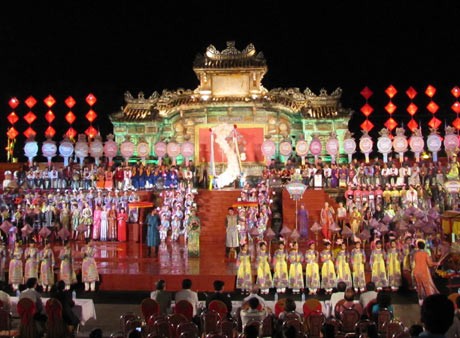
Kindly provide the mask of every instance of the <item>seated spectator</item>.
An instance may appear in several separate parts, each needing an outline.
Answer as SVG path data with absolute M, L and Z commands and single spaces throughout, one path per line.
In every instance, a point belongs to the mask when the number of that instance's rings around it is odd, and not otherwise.
M 29 278 L 26 283 L 26 289 L 21 292 L 19 296 L 19 300 L 23 299 L 24 298 L 28 298 L 32 300 L 35 304 L 36 312 L 36 319 L 40 318 L 41 320 L 45 319 L 46 321 L 46 316 L 44 319 L 44 308 L 42 300 L 40 293 L 36 290 L 38 283 L 37 278 L 33 277 L 34 278 Z
M 167 291 L 165 290 L 166 286 L 166 285 L 165 281 L 161 279 L 156 284 L 156 290 L 151 292 L 150 297 L 158 302 L 160 310 L 160 314 L 166 315 L 170 313 L 171 309 L 171 305 L 172 299 L 171 294 Z
M 190 279 L 184 279 L 182 282 L 182 290 L 176 292 L 175 295 L 175 301 L 176 303 L 182 300 L 185 300 L 189 302 L 193 305 L 193 313 L 194 317 L 197 314 L 198 304 L 199 301 L 197 292 L 191 290 L 192 282 Z
M 0 300 L 3 304 L 3 310 L 8 311 L 6 312 L 11 312 L 11 300 L 9 295 L 6 291 L 7 289 L 7 285 L 4 281 L 0 281 Z
M 64 323 L 67 325 L 69 332 L 73 332 L 73 331 L 78 325 L 80 321 L 73 311 L 72 309 L 75 305 L 74 300 L 73 302 L 71 291 L 65 289 L 66 287 L 65 281 L 61 280 L 56 283 L 55 288 L 51 293 L 51 297 L 55 298 L 59 300 L 62 306 L 62 315 Z
M 372 314 L 373 320 L 377 320 L 379 311 L 383 309 L 387 309 L 391 314 L 392 319 L 394 315 L 394 310 L 392 305 L 391 304 L 391 294 L 388 292 L 384 291 L 380 291 L 377 296 L 377 302 L 372 308 Z
M 421 321 L 424 325 L 425 332 L 421 333 L 420 336 L 427 337 L 443 337 L 449 329 L 453 322 L 454 312 L 454 306 L 447 296 L 442 294 L 436 294 L 426 297 L 421 308 Z
M 259 296 L 258 292 L 259 294 L 260 289 L 258 285 L 254 285 L 250 292 L 248 296 L 243 299 L 243 303 L 244 302 L 250 301 L 248 300 L 252 298 L 257 298 L 259 301 L 260 305 L 264 308 L 265 308 L 265 299 L 260 296 Z
M 243 329 L 249 321 L 257 321 L 262 322 L 264 318 L 265 318 L 267 314 L 265 310 L 264 309 L 260 310 L 258 308 L 260 304 L 258 298 L 253 297 L 248 300 L 249 305 L 249 309 L 240 310 L 242 311 L 240 313 L 242 325 Z
M 344 299 L 345 291 L 347 286 L 345 282 L 341 281 L 337 284 L 337 291 L 332 293 L 330 299 L 330 304 L 332 312 L 333 314 L 336 305 L 338 301 Z
M 361 294 L 359 299 L 359 303 L 360 303 L 363 309 L 365 309 L 369 302 L 377 298 L 377 294 L 375 284 L 372 282 L 368 282 L 366 285 L 366 291 Z
M 298 317 L 299 320 L 301 320 L 301 316 L 300 313 L 296 312 L 296 304 L 293 298 L 286 298 L 285 304 L 284 311 L 280 313 L 278 318 L 281 323 L 285 320 L 288 315 L 294 315 L 294 317 Z
M 347 288 L 344 295 L 345 302 L 339 306 L 338 313 L 341 313 L 343 310 L 351 308 L 357 311 L 360 315 L 361 316 L 363 312 L 363 308 L 362 308 L 361 304 L 357 303 L 354 302 L 355 292 L 353 288 Z
M 231 316 L 232 306 L 232 304 L 231 299 L 229 294 L 225 294 L 223 293 L 224 287 L 224 282 L 220 280 L 216 280 L 213 284 L 214 288 L 214 293 L 209 294 L 206 299 L 206 308 L 209 308 L 209 303 L 213 300 L 220 300 L 226 304 L 228 312 L 228 315 Z
M 247 338 L 258 338 L 260 333 L 259 334 L 259 330 L 254 326 L 246 326 L 243 331 L 244 333 L 244 337 Z

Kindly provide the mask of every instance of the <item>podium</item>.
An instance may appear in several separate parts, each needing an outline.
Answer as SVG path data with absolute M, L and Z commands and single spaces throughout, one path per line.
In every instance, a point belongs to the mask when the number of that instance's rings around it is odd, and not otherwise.
M 143 234 L 142 227 L 144 223 L 145 219 L 145 211 L 146 209 L 154 207 L 154 203 L 153 202 L 145 201 L 136 201 L 138 202 L 134 202 L 128 203 L 128 208 L 131 209 L 135 208 L 139 209 L 139 212 L 138 223 L 132 223 L 133 225 L 132 233 L 133 235 L 133 239 L 138 238 L 139 240 L 139 259 L 143 258 L 142 257 L 143 249 Z

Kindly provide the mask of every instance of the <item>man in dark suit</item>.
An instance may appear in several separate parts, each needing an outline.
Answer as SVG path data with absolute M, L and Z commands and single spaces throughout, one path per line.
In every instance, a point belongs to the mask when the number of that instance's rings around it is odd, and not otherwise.
M 206 297 L 206 308 L 209 308 L 209 303 L 214 300 L 219 300 L 223 302 L 227 306 L 228 314 L 230 317 L 232 309 L 232 304 L 231 299 L 229 294 L 225 293 L 223 293 L 224 283 L 224 282 L 220 280 L 216 280 L 213 284 L 214 288 L 214 293 L 210 294 Z

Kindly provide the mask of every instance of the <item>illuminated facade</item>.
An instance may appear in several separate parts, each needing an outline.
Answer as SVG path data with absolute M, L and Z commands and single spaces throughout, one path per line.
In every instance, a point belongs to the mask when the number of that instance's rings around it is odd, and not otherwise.
M 234 42 L 228 42 L 226 49 L 219 51 L 211 44 L 204 53 L 196 56 L 193 67 L 199 81 L 198 87 L 194 89 L 163 90 L 161 94 L 155 92 L 147 98 L 141 92 L 134 98 L 128 91 L 125 95 L 125 104 L 120 111 L 111 115 L 111 120 L 114 126 L 115 141 L 120 144 L 128 134 L 135 145 L 141 138 L 149 143 L 151 151 L 151 159 L 155 159 L 154 144 L 160 141 L 182 143 L 189 140 L 195 147 L 194 163 L 209 163 L 209 129 L 224 123 L 235 125 L 245 139 L 246 157 L 242 164 L 244 168 L 259 168 L 264 165 L 264 158 L 260 149 L 263 141 L 268 137 L 277 144 L 284 140 L 289 140 L 294 147 L 297 140 L 303 138 L 307 141 L 311 140 L 313 134 L 317 134 L 323 144 L 323 152 L 325 152 L 324 144 L 331 131 L 335 130 L 341 146 L 352 110 L 342 107 L 340 102 L 342 91 L 339 87 L 329 95 L 323 88 L 317 96 L 307 87 L 303 92 L 296 88 L 284 88 L 266 89 L 261 83 L 268 69 L 264 56 L 251 44 L 241 51 L 235 48 Z M 216 150 L 215 155 L 215 163 L 224 162 L 225 157 Z M 339 150 L 343 154 L 343 146 Z

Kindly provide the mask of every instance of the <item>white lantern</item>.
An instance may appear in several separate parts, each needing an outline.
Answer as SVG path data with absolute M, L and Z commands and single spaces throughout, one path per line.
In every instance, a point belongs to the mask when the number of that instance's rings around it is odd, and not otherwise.
M 56 156 L 57 152 L 57 147 L 55 142 L 50 139 L 52 138 L 47 138 L 47 139 L 42 145 L 42 153 L 47 159 L 48 165 L 50 168 L 52 158 Z
M 120 150 L 121 154 L 126 162 L 128 162 L 130 157 L 133 156 L 135 148 L 135 147 L 134 143 L 130 140 L 130 135 L 125 135 L 125 140 L 120 146 Z
M 404 128 L 396 128 L 396 135 L 393 140 L 393 147 L 395 151 L 399 154 L 399 159 L 401 163 L 403 162 L 404 154 L 408 149 L 408 142 L 406 136 L 404 135 L 405 131 Z
M 344 149 L 345 153 L 347 153 L 348 157 L 348 161 L 350 164 L 352 160 L 352 156 L 356 151 L 357 145 L 355 140 L 352 136 L 354 135 L 350 131 L 346 131 L 344 137 Z
M 421 128 L 419 128 L 414 130 L 413 134 L 410 139 L 409 142 L 410 147 L 415 156 L 416 162 L 420 162 L 420 155 L 423 151 L 424 147 L 424 140 L 422 136 Z
M 389 136 L 390 131 L 386 128 L 382 128 L 382 129 L 379 133 L 381 136 L 378 138 L 377 143 L 377 147 L 379 152 L 382 153 L 384 163 L 388 163 L 388 155 L 392 150 L 392 141 Z
M 332 131 L 326 143 L 326 149 L 327 153 L 331 156 L 331 163 L 335 163 L 336 162 L 336 158 L 338 154 L 339 150 L 339 144 L 336 133 L 335 131 Z
M 34 157 L 36 157 L 38 152 L 38 145 L 36 141 L 35 141 L 33 137 L 30 137 L 26 142 L 24 146 L 24 153 L 27 158 L 28 158 L 29 164 L 31 166 L 32 166 Z
M 62 158 L 63 156 L 64 162 L 64 166 L 68 166 L 69 164 L 69 159 L 72 155 L 74 151 L 74 147 L 72 142 L 70 140 L 67 135 L 64 135 L 64 137 L 59 146 L 59 153 Z
M 368 131 L 362 130 L 363 134 L 360 139 L 359 144 L 359 145 L 361 152 L 365 154 L 365 162 L 368 163 L 369 163 L 369 155 L 372 151 L 373 146 L 373 142 L 371 138 L 368 134 Z
M 108 135 L 107 136 L 107 140 L 104 144 L 104 155 L 108 158 L 109 162 L 108 165 L 111 166 L 113 165 L 113 158 L 117 155 L 118 151 L 118 147 L 117 143 L 112 139 L 114 139 L 114 135 L 110 134 Z
M 84 159 L 88 156 L 89 151 L 89 147 L 87 142 L 87 138 L 85 134 L 79 134 L 78 136 L 78 140 L 75 145 L 75 154 L 79 160 L 80 164 L 80 166 L 83 166 Z

